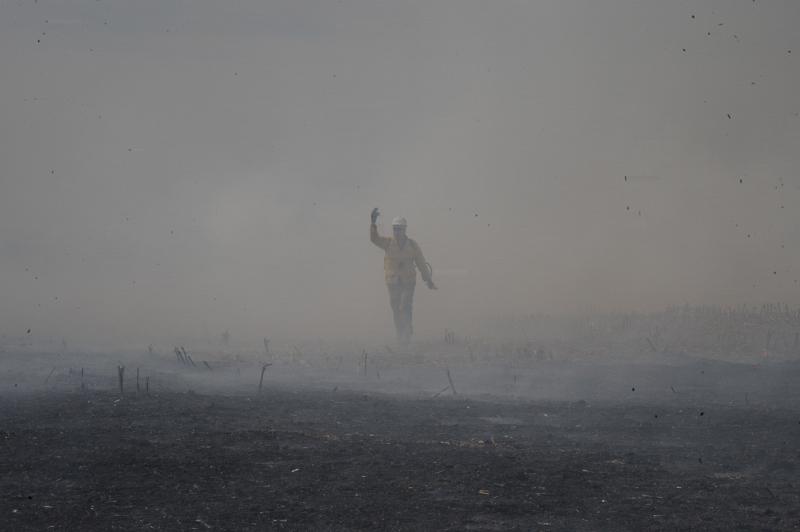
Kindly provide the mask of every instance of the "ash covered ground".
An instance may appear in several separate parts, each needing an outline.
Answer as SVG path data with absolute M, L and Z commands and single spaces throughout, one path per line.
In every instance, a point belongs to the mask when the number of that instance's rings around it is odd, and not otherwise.
M 660 349 L 653 337 L 616 356 L 546 344 L 464 341 L 419 343 L 403 354 L 389 347 L 319 351 L 293 347 L 280 354 L 229 354 L 187 350 L 193 361 L 182 360 L 173 352 L 99 354 L 6 352 L 0 386 L 2 493 L 0 522 L 6 530 L 640 530 L 712 529 L 723 530 L 796 529 L 800 524 L 800 390 L 800 362 L 791 356 L 791 335 L 785 353 L 722 356 L 685 349 Z M 119 388 L 119 366 L 125 367 L 122 395 Z

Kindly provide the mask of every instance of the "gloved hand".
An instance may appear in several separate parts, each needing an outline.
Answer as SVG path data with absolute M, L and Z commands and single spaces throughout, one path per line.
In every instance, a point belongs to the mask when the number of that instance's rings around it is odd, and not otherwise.
M 434 290 L 438 289 L 432 280 L 426 282 L 428 288 Z
M 374 224 L 375 224 L 380 213 L 379 212 L 378 208 L 374 208 L 371 213 L 371 223 Z

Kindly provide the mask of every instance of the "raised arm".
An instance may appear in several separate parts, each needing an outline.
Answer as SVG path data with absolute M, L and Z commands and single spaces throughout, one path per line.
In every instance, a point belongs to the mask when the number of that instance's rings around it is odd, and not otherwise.
M 374 208 L 371 214 L 370 237 L 371 242 L 382 249 L 386 250 L 390 243 L 391 239 L 389 238 L 380 236 L 377 229 L 376 222 L 379 215 L 378 209 Z
M 389 246 L 390 238 L 386 237 L 383 237 L 378 234 L 377 226 L 373 223 L 370 227 L 370 239 L 372 243 L 384 250 Z

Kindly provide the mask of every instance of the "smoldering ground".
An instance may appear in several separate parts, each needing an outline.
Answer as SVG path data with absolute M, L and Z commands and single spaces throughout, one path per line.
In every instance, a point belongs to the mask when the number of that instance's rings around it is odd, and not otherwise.
M 347 530 L 432 528 L 458 530 L 682 528 L 792 529 L 797 524 L 797 443 L 800 436 L 797 383 L 800 364 L 778 354 L 733 362 L 681 352 L 636 352 L 629 357 L 566 352 L 544 345 L 481 342 L 449 337 L 444 341 L 417 346 L 413 353 L 341 350 L 316 353 L 294 345 L 288 352 L 219 354 L 177 347 L 172 353 L 116 354 L 63 354 L 5 353 L 12 366 L 0 377 L 0 416 L 4 441 L 1 522 L 18 530 L 52 527 L 91 529 L 314 529 Z
M 404 349 L 388 343 L 305 341 L 283 345 L 265 337 L 259 349 L 243 348 L 224 334 L 215 346 L 201 345 L 148 346 L 146 351 L 103 351 L 90 353 L 73 350 L 64 342 L 56 353 L 41 352 L 32 344 L 7 345 L 4 350 L 7 367 L 3 380 L 7 391 L 22 391 L 114 389 L 120 367 L 128 368 L 128 392 L 133 384 L 133 370 L 137 372 L 136 388 L 139 393 L 145 379 L 152 379 L 153 390 L 218 392 L 249 395 L 264 385 L 295 386 L 311 389 L 359 389 L 424 396 L 433 394 L 441 383 L 447 395 L 456 395 L 455 380 L 464 394 L 559 400 L 673 402 L 684 399 L 723 404 L 748 404 L 762 400 L 772 407 L 795 405 L 795 393 L 791 384 L 800 353 L 800 310 L 773 304 L 758 308 L 678 307 L 655 313 L 603 314 L 568 316 L 529 315 L 495 320 L 484 329 L 493 336 L 468 337 L 446 328 L 439 340 L 419 341 Z

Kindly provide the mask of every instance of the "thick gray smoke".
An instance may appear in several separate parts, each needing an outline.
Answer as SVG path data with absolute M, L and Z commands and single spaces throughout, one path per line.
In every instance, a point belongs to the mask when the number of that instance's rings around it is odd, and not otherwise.
M 232 341 L 260 342 L 263 336 L 391 338 L 392 332 L 380 252 L 368 242 L 369 211 L 377 205 L 387 215 L 380 230 L 389 233 L 388 218 L 402 214 L 434 268 L 439 292 L 417 288 L 415 319 L 418 338 L 438 334 L 447 326 L 467 330 L 489 317 L 544 312 L 657 310 L 675 304 L 797 303 L 800 250 L 796 236 L 800 190 L 797 148 L 800 137 L 800 43 L 796 29 L 800 4 L 752 1 L 666 2 L 651 0 L 516 2 L 225 2 L 42 0 L 0 5 L 0 334 L 93 343 L 175 342 L 177 338 L 216 339 L 227 329 Z

